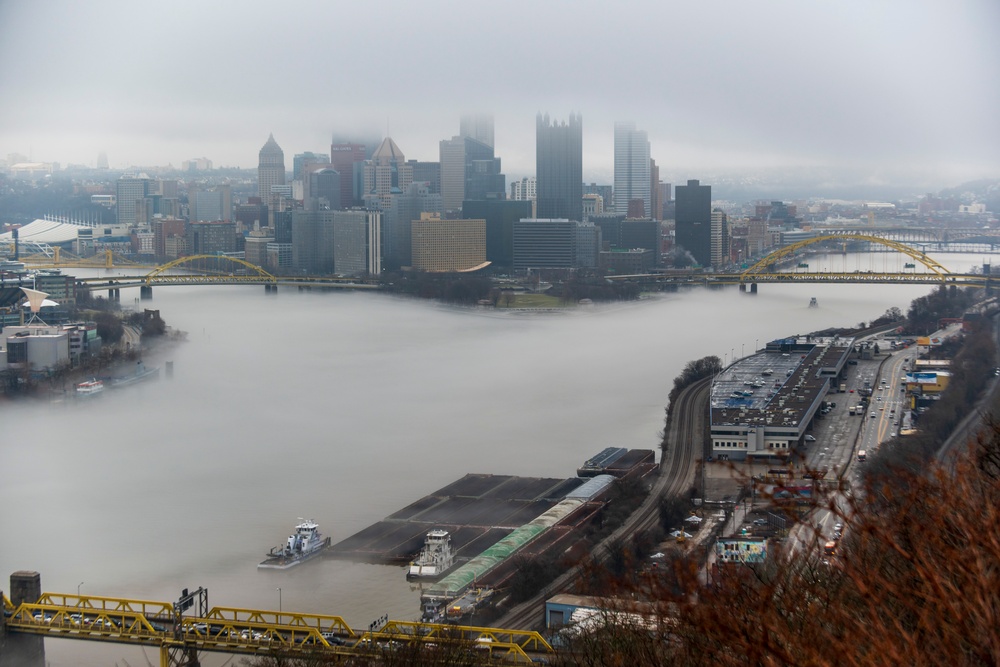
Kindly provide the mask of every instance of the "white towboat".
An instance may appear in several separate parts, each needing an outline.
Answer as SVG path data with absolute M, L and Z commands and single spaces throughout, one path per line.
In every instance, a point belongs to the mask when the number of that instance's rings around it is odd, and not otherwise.
M 331 538 L 322 536 L 316 523 L 312 520 L 300 519 L 301 523 L 296 526 L 296 532 L 288 538 L 286 544 L 272 548 L 268 554 L 266 559 L 257 566 L 261 569 L 274 569 L 285 570 L 315 557 L 331 545 Z
M 422 578 L 434 578 L 438 577 L 453 564 L 454 556 L 451 545 L 450 534 L 446 530 L 435 529 L 426 534 L 425 543 L 418 557 L 410 563 L 407 573 L 407 579 Z

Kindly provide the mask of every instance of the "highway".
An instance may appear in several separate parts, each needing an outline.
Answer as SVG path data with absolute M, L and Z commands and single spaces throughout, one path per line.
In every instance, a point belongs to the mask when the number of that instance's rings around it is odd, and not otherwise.
M 669 448 L 662 455 L 656 478 L 645 501 L 629 518 L 625 523 L 591 550 L 590 557 L 601 561 L 609 554 L 607 545 L 626 536 L 652 528 L 658 520 L 660 498 L 686 492 L 694 482 L 697 462 L 700 458 L 712 378 L 706 378 L 690 386 L 681 392 L 673 409 L 673 418 L 668 435 Z M 534 628 L 543 617 L 545 601 L 554 594 L 567 590 L 580 575 L 581 567 L 577 566 L 565 572 L 531 599 L 516 606 L 494 623 L 499 628 Z

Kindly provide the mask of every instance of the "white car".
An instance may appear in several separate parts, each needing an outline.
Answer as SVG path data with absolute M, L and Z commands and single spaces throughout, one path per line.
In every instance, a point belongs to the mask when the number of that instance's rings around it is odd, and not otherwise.
M 815 436 L 814 436 L 810 434 L 806 434 L 803 439 L 808 442 L 815 442 L 816 440 Z

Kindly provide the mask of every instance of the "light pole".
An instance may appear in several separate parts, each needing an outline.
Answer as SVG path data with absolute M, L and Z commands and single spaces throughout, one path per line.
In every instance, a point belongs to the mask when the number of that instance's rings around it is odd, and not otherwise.
M 755 339 L 755 349 L 754 347 L 755 354 L 759 349 L 758 343 L 759 339 Z
M 77 596 L 80 597 L 80 590 L 82 586 L 85 582 L 81 582 L 78 584 L 77 591 Z
M 279 594 L 279 613 L 283 612 L 282 611 L 282 591 L 281 587 L 277 587 L 276 589 Z
M 745 357 L 745 344 L 743 343 L 741 343 L 741 358 Z

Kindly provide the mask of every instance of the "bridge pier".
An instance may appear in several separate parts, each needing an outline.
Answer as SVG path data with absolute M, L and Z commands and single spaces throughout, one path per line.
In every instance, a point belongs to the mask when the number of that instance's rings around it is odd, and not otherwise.
M 152 299 L 152 286 L 140 286 L 140 300 L 148 300 Z
M 278 286 L 270 284 L 265 284 L 265 294 L 276 294 L 278 290 Z
M 5 635 L 0 634 L 0 666 L 7 667 L 19 666 L 36 667 L 45 667 L 45 661 L 43 637 L 35 635 L 18 633 Z M 23 602 L 36 603 L 42 594 L 39 573 L 32 571 L 16 571 L 10 577 L 10 600 L 16 606 Z
M 757 283 L 740 283 L 739 290 L 744 293 L 757 294 Z
M 751 283 L 750 286 L 750 293 L 753 294 L 757 294 L 758 288 L 758 287 L 757 283 Z

